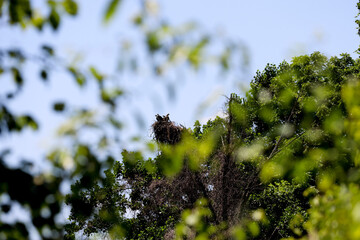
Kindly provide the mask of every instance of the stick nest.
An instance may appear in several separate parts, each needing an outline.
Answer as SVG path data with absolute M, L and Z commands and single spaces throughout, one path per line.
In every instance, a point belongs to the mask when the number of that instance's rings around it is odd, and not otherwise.
M 158 113 L 156 116 L 156 120 L 152 125 L 152 129 L 154 134 L 154 138 L 157 142 L 167 144 L 174 144 L 178 143 L 181 139 L 181 134 L 185 127 L 176 125 L 174 122 L 170 121 L 169 116 L 169 114 L 162 116 L 161 117 Z

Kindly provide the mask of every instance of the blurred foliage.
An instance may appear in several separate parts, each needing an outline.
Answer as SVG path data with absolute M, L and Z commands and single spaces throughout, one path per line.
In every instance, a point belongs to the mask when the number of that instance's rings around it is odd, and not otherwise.
M 157 116 L 153 125 L 154 141 L 147 144 L 146 151 L 123 151 L 120 157 L 115 150 L 122 146 L 120 136 L 124 123 L 116 111 L 123 96 L 127 94 L 125 87 L 118 85 L 109 74 L 103 73 L 94 65 L 86 67 L 60 60 L 54 48 L 47 44 L 40 46 L 38 54 L 33 55 L 21 48 L 0 49 L 0 77 L 12 79 L 13 87 L 2 92 L 0 98 L 0 138 L 29 129 L 36 130 L 40 127 L 34 116 L 11 109 L 11 101 L 21 93 L 28 79 L 25 67 L 29 62 L 37 62 L 40 81 L 51 81 L 51 71 L 56 68 L 68 73 L 78 87 L 85 88 L 91 80 L 97 84 L 97 95 L 106 112 L 101 114 L 92 109 L 75 108 L 60 99 L 50 105 L 53 110 L 67 119 L 58 131 L 59 138 L 64 139 L 67 144 L 52 149 L 47 155 L 47 167 L 38 171 L 33 170 L 33 161 L 21 161 L 16 168 L 7 163 L 11 150 L 0 148 L 0 239 L 28 239 L 33 233 L 43 239 L 71 239 L 94 238 L 129 239 L 360 239 L 359 221 L 360 141 L 359 123 L 360 115 L 360 101 L 356 94 L 360 91 L 360 61 L 345 54 L 330 59 L 319 53 L 295 57 L 290 63 L 284 62 L 277 65 L 268 64 L 263 71 L 257 72 L 245 97 L 231 93 L 225 105 L 225 117 L 217 117 L 202 125 L 198 120 L 192 129 L 173 123 L 168 116 Z M 131 21 L 142 38 L 142 48 L 148 58 L 144 61 L 135 48 L 124 40 L 117 71 L 136 74 L 145 61 L 155 77 L 162 78 L 184 68 L 197 71 L 211 64 L 222 72 L 238 71 L 247 61 L 243 46 L 231 41 L 218 39 L 216 35 L 204 32 L 194 23 L 173 26 L 159 16 L 156 1 L 140 1 L 140 10 Z M 65 16 L 77 16 L 78 4 L 75 0 L 47 1 L 40 7 L 30 0 L 0 0 L 0 19 L 11 27 L 34 28 L 41 32 L 46 26 L 58 32 Z M 124 1 L 110 0 L 105 3 L 104 22 L 110 23 Z M 65 202 L 71 208 L 66 224 L 58 220 L 63 212 Z M 17 207 L 27 215 L 27 219 L 5 220 L 18 214 Z M 67 192 L 63 189 L 70 185 L 72 189 Z M 144 157 L 150 151 L 154 157 Z
M 308 219 L 308 214 L 306 210 L 309 208 L 309 198 L 303 196 L 303 193 L 310 185 L 302 186 L 299 184 L 292 184 L 282 179 L 281 181 L 268 184 L 266 188 L 260 193 L 251 195 L 249 202 L 250 208 L 255 210 L 262 209 L 265 213 L 267 217 L 267 221 L 262 226 L 263 228 L 259 237 L 263 239 L 271 239 L 275 234 L 284 237 L 289 237 L 294 235 L 294 233 L 301 234 L 304 230 L 301 225 Z M 296 225 L 292 222 L 296 218 L 301 223 Z
M 314 197 L 311 202 L 311 207 L 309 211 L 309 215 L 310 217 L 308 221 L 305 225 L 309 233 L 309 239 L 357 239 L 360 237 L 359 220 L 360 207 L 359 202 L 360 197 L 359 192 L 359 185 L 354 183 L 346 184 L 334 185 L 329 189 L 327 190 L 325 194 Z
M 75 16 L 78 11 L 78 5 L 76 1 L 70 0 L 66 0 L 60 1 L 50 0 L 45 3 L 50 11 L 39 12 L 39 8 L 33 8 L 34 1 L 29 0 L 2 0 L 0 3 L 0 18 L 5 18 L 9 24 L 14 25 L 19 25 L 23 28 L 27 27 L 32 26 L 36 28 L 41 31 L 45 25 L 49 25 L 53 30 L 57 30 L 60 24 L 61 19 L 61 15 L 66 15 Z

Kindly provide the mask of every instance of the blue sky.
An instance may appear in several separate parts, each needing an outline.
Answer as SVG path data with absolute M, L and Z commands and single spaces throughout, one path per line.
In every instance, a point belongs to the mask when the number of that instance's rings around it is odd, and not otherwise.
M 137 76 L 132 79 L 120 79 L 130 95 L 120 105 L 119 113 L 127 124 L 125 136 L 129 137 L 139 133 L 139 127 L 133 120 L 134 113 L 139 113 L 144 117 L 145 127 L 140 133 L 145 138 L 149 137 L 149 129 L 156 113 L 164 114 L 170 113 L 171 119 L 188 127 L 197 119 L 204 120 L 220 112 L 226 99 L 223 95 L 228 95 L 232 92 L 241 92 L 241 86 L 248 86 L 250 80 L 258 69 L 262 70 L 268 62 L 277 64 L 285 60 L 290 61 L 293 56 L 320 51 L 329 57 L 346 52 L 357 58 L 354 52 L 359 44 L 354 18 L 357 13 L 356 0 L 305 0 L 301 1 L 283 0 L 272 0 L 233 1 L 227 0 L 170 1 L 160 0 L 159 4 L 161 14 L 172 24 L 179 24 L 189 21 L 197 21 L 204 31 L 221 34 L 245 44 L 250 57 L 250 64 L 246 72 L 240 77 L 231 77 L 225 81 L 219 76 L 208 72 L 188 73 L 172 79 L 176 86 L 176 97 L 174 101 L 166 102 L 166 89 L 161 82 L 151 79 L 146 75 Z M 138 8 L 138 1 L 129 0 L 124 2 L 116 18 L 107 26 L 102 25 L 102 17 L 104 10 L 104 1 L 79 0 L 80 11 L 77 17 L 64 19 L 58 32 L 54 33 L 48 28 L 41 35 L 32 29 L 25 30 L 0 26 L 0 48 L 12 46 L 24 48 L 35 54 L 40 44 L 47 43 L 53 45 L 59 55 L 68 60 L 80 57 L 85 65 L 96 65 L 103 73 L 111 73 L 115 69 L 119 46 L 122 38 L 128 38 L 135 42 L 140 41 L 128 23 Z M 79 106 L 86 105 L 98 107 L 98 97 L 94 95 L 95 85 L 90 84 L 84 89 L 76 88 L 69 77 L 60 71 L 54 71 L 50 82 L 44 85 L 37 77 L 34 64 L 26 65 L 26 73 L 29 77 L 22 95 L 11 105 L 16 112 L 32 112 L 40 122 L 41 130 L 37 133 L 27 132 L 18 136 L 8 136 L 2 139 L 4 146 L 13 146 L 21 143 L 21 150 L 15 153 L 15 157 L 24 157 L 33 159 L 39 157 L 55 144 L 54 135 L 56 127 L 63 122 L 64 118 L 54 115 L 51 110 L 51 103 L 55 100 L 65 100 Z M 200 112 L 198 107 L 206 101 L 210 103 L 207 111 Z M 2 80 L 7 88 L 12 84 L 8 81 Z M 41 4 L 38 0 L 33 2 Z

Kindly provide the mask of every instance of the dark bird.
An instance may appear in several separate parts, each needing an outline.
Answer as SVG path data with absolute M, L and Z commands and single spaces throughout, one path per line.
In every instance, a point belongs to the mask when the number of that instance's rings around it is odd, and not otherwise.
M 158 114 L 156 114 L 156 119 L 158 122 L 163 121 L 163 118 Z

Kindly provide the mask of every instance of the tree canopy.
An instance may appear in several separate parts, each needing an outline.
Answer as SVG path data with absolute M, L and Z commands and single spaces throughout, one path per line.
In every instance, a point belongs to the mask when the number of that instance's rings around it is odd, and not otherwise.
M 348 91 L 354 91 L 355 78 L 359 73 L 359 63 L 346 54 L 329 59 L 317 52 L 308 56 L 295 57 L 291 63 L 284 62 L 279 65 L 269 65 L 255 76 L 246 97 L 242 98 L 233 93 L 228 99 L 226 117 L 210 120 L 204 126 L 196 122 L 193 129 L 187 129 L 170 121 L 168 116 L 159 116 L 153 125 L 154 137 L 159 145 L 159 154 L 154 158 L 145 159 L 141 152 L 123 151 L 122 160 L 105 172 L 111 185 L 97 183 L 84 190 L 68 196 L 67 203 L 72 205 L 71 228 L 76 231 L 82 230 L 88 234 L 103 232 L 108 233 L 117 225 L 124 229 L 125 239 L 192 238 L 230 238 L 234 230 L 238 235 L 266 239 L 277 239 L 304 236 L 311 237 L 315 234 L 322 238 L 322 230 L 332 237 L 331 233 L 320 225 L 335 220 L 318 218 L 331 208 L 318 209 L 313 201 L 325 201 L 325 194 L 339 184 L 348 191 L 347 187 L 357 187 L 345 185 L 357 167 L 354 157 L 353 141 L 345 121 L 350 121 L 351 109 L 344 97 L 350 97 Z M 346 232 L 348 239 L 356 238 L 357 224 L 352 222 Z M 80 181 L 73 185 L 73 191 L 85 185 Z M 108 206 L 119 206 L 115 212 Z M 84 208 L 76 207 L 81 200 Z M 126 215 L 130 209 L 133 217 Z M 105 214 L 105 224 L 101 214 Z M 336 221 L 342 221 L 337 215 Z
M 59 60 L 55 49 L 44 44 L 36 57 L 39 61 L 39 79 L 45 82 L 51 80 L 52 65 L 56 65 L 71 76 L 79 88 L 91 80 L 97 84 L 98 96 L 106 111 L 101 116 L 91 109 L 82 108 L 73 110 L 64 102 L 53 102 L 53 110 L 67 117 L 67 122 L 59 130 L 60 137 L 67 141 L 68 146 L 52 149 L 47 156 L 47 168 L 34 172 L 32 161 L 22 161 L 18 168 L 10 167 L 6 160 L 11 153 L 10 149 L 0 149 L 0 239 L 28 239 L 33 231 L 42 239 L 80 239 L 84 238 L 105 239 L 356 239 L 360 238 L 359 224 L 360 220 L 360 168 L 360 140 L 359 123 L 360 101 L 357 95 L 360 89 L 360 61 L 345 53 L 329 58 L 318 52 L 295 57 L 289 62 L 267 65 L 263 71 L 258 71 L 252 79 L 249 90 L 244 94 L 239 92 L 229 95 L 224 105 L 224 115 L 211 119 L 205 125 L 196 120 L 193 127 L 182 126 L 171 120 L 171 116 L 156 115 L 151 126 L 153 141 L 146 143 L 146 149 L 131 150 L 121 149 L 121 155 L 113 150 L 120 145 L 117 136 L 123 128 L 123 121 L 115 112 L 126 91 L 94 66 L 83 68 Z M 201 33 L 197 27 L 173 26 L 153 19 L 148 1 L 143 1 L 140 13 L 132 20 L 135 28 L 143 35 L 143 47 L 152 60 L 148 63 L 154 76 L 163 76 L 185 65 L 196 71 L 210 63 L 222 72 L 233 71 L 242 49 L 228 41 L 221 42 L 220 54 L 212 54 L 215 35 Z M 11 78 L 15 87 L 5 92 L 0 99 L 0 136 L 22 132 L 27 128 L 36 130 L 40 127 L 34 115 L 15 113 L 10 104 L 22 91 L 26 77 L 24 65 L 33 60 L 24 49 L 0 49 L 0 78 Z M 34 28 L 41 32 L 47 26 L 57 31 L 62 18 L 78 14 L 78 3 L 72 0 L 48 1 L 42 8 L 44 12 L 35 11 L 32 0 L 10 1 L 0 0 L 0 18 L 13 27 Z M 103 21 L 108 24 L 123 1 L 112 0 L 107 3 Z M 30 215 L 28 221 L 5 221 L 2 217 L 16 214 L 14 209 L 19 206 Z M 136 72 L 136 62 L 142 61 L 134 57 L 123 61 L 123 71 Z M 71 210 L 66 222 L 59 221 L 58 216 L 64 211 L 65 205 Z M 96 132 L 95 142 L 89 142 L 82 138 L 90 132 Z M 70 186 L 70 190 L 66 192 L 64 186 Z

